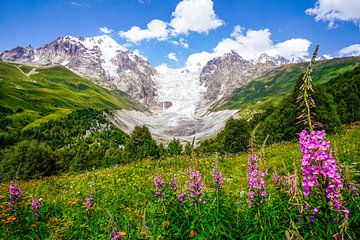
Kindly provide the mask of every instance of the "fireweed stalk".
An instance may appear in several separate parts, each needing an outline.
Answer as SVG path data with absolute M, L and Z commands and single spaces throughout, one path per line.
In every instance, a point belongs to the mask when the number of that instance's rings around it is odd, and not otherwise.
M 155 195 L 162 198 L 161 199 L 164 203 L 165 199 L 164 197 L 165 195 L 165 188 L 166 186 L 161 176 L 159 177 L 160 176 L 155 176 L 154 179 L 155 191 Z
M 10 210 L 14 207 L 16 203 L 20 202 L 23 200 L 20 197 L 21 193 L 21 189 L 15 185 L 14 184 L 10 184 L 9 189 L 10 206 L 9 209 Z
M 37 219 L 38 215 L 40 208 L 40 200 L 35 198 L 33 199 L 32 200 L 32 214 L 35 219 L 36 217 Z
M 255 201 L 257 204 L 262 203 L 262 200 L 257 201 L 256 199 L 260 197 L 264 197 L 266 195 L 266 191 L 264 177 L 267 173 L 267 170 L 263 171 L 259 170 L 258 161 L 258 159 L 257 154 L 256 156 L 252 150 L 249 153 L 248 165 L 249 195 L 249 200 L 247 204 L 252 205 Z
M 192 205 L 195 205 L 196 202 L 206 204 L 206 202 L 203 198 L 205 193 L 205 184 L 201 180 L 202 177 L 200 172 L 198 171 L 192 171 L 190 168 L 190 179 L 191 181 L 188 186 L 189 186 L 190 194 Z
M 331 202 L 331 204 L 336 211 L 340 211 L 341 203 L 341 196 L 340 191 L 343 187 L 340 173 L 341 169 L 337 164 L 332 155 L 332 150 L 330 146 L 330 141 L 325 141 L 326 132 L 323 130 L 313 130 L 314 125 L 311 119 L 311 108 L 316 106 L 314 101 L 309 94 L 313 91 L 311 74 L 315 61 L 319 46 L 317 45 L 311 60 L 302 79 L 303 83 L 300 88 L 301 92 L 297 100 L 301 103 L 302 110 L 299 119 L 305 122 L 309 127 L 309 133 L 307 129 L 302 130 L 299 136 L 300 147 L 302 154 L 301 161 L 303 177 L 302 184 L 304 190 L 303 192 L 306 197 L 311 197 L 311 190 L 314 188 L 321 188 L 324 192 L 327 200 Z M 318 208 L 314 208 L 313 214 L 311 217 L 311 222 L 315 222 L 315 216 L 318 212 Z M 349 214 L 349 210 L 346 209 L 341 212 L 346 215 Z M 309 207 L 306 203 L 305 209 L 309 209 Z
M 213 182 L 216 189 L 223 188 L 224 188 L 224 185 L 222 173 L 214 168 L 213 171 Z

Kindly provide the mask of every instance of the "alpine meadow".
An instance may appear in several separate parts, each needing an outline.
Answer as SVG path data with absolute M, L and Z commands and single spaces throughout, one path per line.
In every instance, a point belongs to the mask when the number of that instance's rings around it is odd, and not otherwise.
M 360 239 L 360 4 L 357 0 L 261 1 L 221 0 L 123 0 L 30 1 L 19 0 L 0 3 L 0 135 L 0 240 L 35 239 L 111 240 L 150 239 L 158 240 L 191 239 L 207 240 L 238 239 Z

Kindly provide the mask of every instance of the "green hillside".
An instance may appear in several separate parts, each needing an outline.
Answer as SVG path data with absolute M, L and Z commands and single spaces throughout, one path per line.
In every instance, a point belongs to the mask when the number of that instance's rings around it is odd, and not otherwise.
M 303 73 L 308 63 L 300 63 L 298 64 L 285 65 L 271 70 L 265 73 L 262 78 L 255 79 L 246 86 L 238 90 L 236 94 L 229 99 L 224 105 L 215 107 L 218 109 L 255 109 L 270 103 L 276 103 L 285 95 L 290 92 L 294 88 L 296 80 L 301 73 Z M 351 70 L 360 63 L 360 57 L 352 57 L 348 58 L 337 58 L 316 63 L 312 75 L 313 80 L 315 84 L 327 82 L 329 80 L 347 71 Z
M 12 120 L 14 128 L 27 128 L 38 125 L 43 122 L 63 116 L 76 109 L 88 108 L 103 109 L 114 109 L 133 108 L 133 103 L 129 101 L 128 96 L 120 91 L 111 91 L 100 87 L 84 78 L 77 75 L 64 67 L 60 66 L 37 68 L 30 66 L 0 62 L 0 105 L 16 111 L 8 117 Z

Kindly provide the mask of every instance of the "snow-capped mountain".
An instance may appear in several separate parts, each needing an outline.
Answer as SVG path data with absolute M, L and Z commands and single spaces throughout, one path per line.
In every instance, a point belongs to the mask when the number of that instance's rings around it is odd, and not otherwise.
M 290 62 L 281 57 L 271 57 L 263 53 L 257 61 L 251 61 L 243 59 L 237 52 L 233 51 L 220 57 L 210 60 L 202 69 L 199 78 L 201 85 L 205 87 L 206 91 L 202 99 L 201 107 L 208 107 L 231 96 L 236 90 L 248 84 L 253 79 L 257 77 L 262 73 L 267 70 L 283 64 L 287 64 Z
M 45 66 L 58 65 L 62 65 L 75 72 L 105 87 L 118 89 L 127 93 L 133 98 L 143 103 L 153 103 L 156 95 L 155 84 L 152 78 L 157 72 L 146 60 L 120 45 L 109 36 L 105 35 L 104 36 L 90 37 L 89 38 L 68 36 L 61 37 L 50 43 L 40 48 L 34 49 L 30 46 L 24 48 L 18 47 L 0 54 L 0 59 L 4 60 Z
M 265 53 L 264 53 L 260 55 L 260 57 L 254 62 L 257 63 L 266 64 L 270 66 L 275 67 L 291 63 L 289 60 L 283 57 L 278 55 L 274 57 L 269 55 Z

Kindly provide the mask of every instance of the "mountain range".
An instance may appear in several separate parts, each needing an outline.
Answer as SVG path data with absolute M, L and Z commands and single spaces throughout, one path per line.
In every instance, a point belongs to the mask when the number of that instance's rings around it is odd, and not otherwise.
M 59 37 L 54 41 L 39 48 L 27 47 L 19 47 L 0 53 L 0 59 L 7 62 L 12 62 L 37 67 L 44 67 L 61 65 L 96 84 L 109 90 L 119 90 L 128 94 L 130 101 L 137 103 L 144 111 L 126 110 L 113 110 L 106 116 L 126 132 L 131 132 L 136 125 L 147 125 L 154 134 L 165 141 L 174 137 L 187 140 L 193 137 L 200 138 L 211 137 L 223 127 L 226 119 L 236 114 L 238 108 L 234 108 L 232 103 L 239 93 L 259 80 L 263 80 L 279 69 L 289 70 L 303 68 L 306 57 L 288 59 L 281 56 L 270 56 L 264 53 L 255 61 L 243 59 L 237 52 L 233 51 L 204 63 L 199 63 L 194 66 L 175 69 L 170 68 L 165 65 L 154 67 L 142 56 L 131 51 L 119 44 L 108 35 L 86 38 L 69 36 Z M 356 58 L 350 65 L 357 64 L 360 59 Z M 319 59 L 325 62 L 328 57 L 323 56 Z M 235 110 L 226 110 L 227 106 Z

